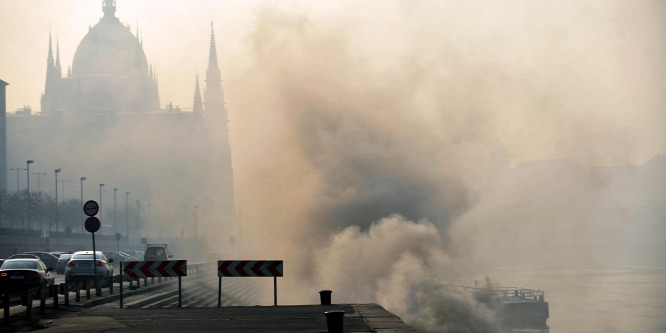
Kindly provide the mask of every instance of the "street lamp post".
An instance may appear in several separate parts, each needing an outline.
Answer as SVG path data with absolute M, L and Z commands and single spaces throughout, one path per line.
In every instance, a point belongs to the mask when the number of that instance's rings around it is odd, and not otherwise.
M 114 234 L 117 234 L 117 212 L 116 197 L 116 193 L 118 189 L 116 188 L 113 189 L 114 193 Z
M 57 168 L 59 169 L 54 170 L 55 174 L 55 216 L 56 234 L 59 230 L 58 209 L 58 192 L 57 188 L 58 184 L 58 175 L 61 171 L 61 168 Z M 51 230 L 51 226 L 49 226 L 49 233 Z
M 126 195 L 126 236 L 128 239 L 129 241 L 129 212 L 128 197 L 130 193 L 131 192 L 127 192 L 125 193 Z
M 150 231 L 152 226 L 152 218 L 151 213 L 152 207 L 152 203 L 149 203 L 148 208 L 148 216 L 146 230 L 146 235 L 149 239 L 150 235 Z
M 17 190 L 16 192 L 18 193 L 20 189 L 19 186 L 19 173 L 21 170 L 25 170 L 26 169 L 18 168 L 13 168 L 9 169 L 10 171 L 15 170 L 16 170 L 17 178 Z
M 30 172 L 29 168 L 30 164 L 34 163 L 34 161 L 32 160 L 27 160 L 26 162 L 27 168 L 26 166 L 27 174 L 27 205 L 26 209 L 27 213 L 28 226 L 29 230 L 32 230 L 32 226 L 31 222 L 30 213 L 31 208 L 30 205 L 30 181 L 29 183 L 30 177 Z
M 71 180 L 59 180 L 60 184 L 61 182 L 62 190 L 62 200 L 64 201 L 66 197 L 65 192 L 65 183 L 67 182 L 71 182 Z
M 40 193 L 41 192 L 40 187 L 40 175 L 47 175 L 47 173 L 32 173 L 32 175 L 37 175 L 38 179 L 38 191 L 36 192 Z
M 106 184 L 99 184 L 99 189 L 100 187 L 99 194 L 99 209 L 100 221 L 102 221 L 102 225 L 103 225 L 102 214 L 103 216 L 102 199 L 102 187 Z
M 81 197 L 80 205 L 82 208 L 83 204 L 83 181 L 87 179 L 86 177 L 81 177 L 80 179 L 80 183 L 81 189 L 80 187 Z M 84 219 L 83 211 L 82 209 L 80 215 L 81 213 L 80 233 L 83 233 L 83 229 Z
M 138 236 L 139 237 L 137 237 L 140 242 L 141 238 L 141 207 L 139 199 L 136 200 L 137 210 L 137 227 L 138 233 L 137 231 Z
M 194 238 L 196 239 L 198 238 L 197 221 L 197 211 L 199 206 L 197 205 L 195 205 L 194 216 L 193 214 L 194 230 Z

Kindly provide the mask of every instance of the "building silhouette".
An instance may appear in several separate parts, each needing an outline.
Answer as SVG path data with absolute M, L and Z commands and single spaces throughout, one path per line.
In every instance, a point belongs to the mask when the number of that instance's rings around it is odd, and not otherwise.
M 49 45 L 45 89 L 41 99 L 41 112 L 46 115 L 61 112 L 73 113 L 79 115 L 86 113 L 139 113 L 159 109 L 160 103 L 157 82 L 152 66 L 149 65 L 140 40 L 131 33 L 129 25 L 123 25 L 115 15 L 116 7 L 115 0 L 104 0 L 103 5 L 104 15 L 96 25 L 90 29 L 78 46 L 71 67 L 67 70 L 67 77 L 62 77 L 62 71 L 59 52 L 59 43 L 56 44 L 56 52 L 54 60 L 51 36 L 49 34 Z
M 203 98 L 200 90 L 198 72 L 194 88 L 194 100 L 191 112 L 173 106 L 161 108 L 157 75 L 147 60 L 138 31 L 135 36 L 115 15 L 116 0 L 103 0 L 103 16 L 95 26 L 91 27 L 77 48 L 71 65 L 64 76 L 57 40 L 54 53 L 50 31 L 45 84 L 41 99 L 41 113 L 23 112 L 7 117 L 8 156 L 3 160 L 20 166 L 28 159 L 36 160 L 32 168 L 63 168 L 60 177 L 74 179 L 86 176 L 90 189 L 84 188 L 85 199 L 98 199 L 98 192 L 92 190 L 94 183 L 104 183 L 130 193 L 137 199 L 152 206 L 152 217 L 123 218 L 119 213 L 119 230 L 125 230 L 125 224 L 129 225 L 129 235 L 122 235 L 136 241 L 143 237 L 158 237 L 162 235 L 177 235 L 182 227 L 187 238 L 194 235 L 192 212 L 196 205 L 207 211 L 208 231 L 231 229 L 236 220 L 227 112 L 212 23 L 208 59 Z M 112 193 L 104 193 L 104 217 L 113 216 L 107 209 L 113 209 Z M 49 216 L 36 216 L 34 226 L 43 230 L 48 227 Z M 42 185 L 43 191 L 53 195 L 54 186 Z M 61 223 L 78 225 L 79 221 L 66 221 Z M 124 200 L 117 202 L 124 212 Z M 198 230 L 207 230 L 201 224 Z M 6 187 L 6 175 L 2 184 Z

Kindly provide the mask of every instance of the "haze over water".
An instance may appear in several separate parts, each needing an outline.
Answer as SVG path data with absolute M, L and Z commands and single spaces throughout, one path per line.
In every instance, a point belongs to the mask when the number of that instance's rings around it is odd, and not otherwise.
M 205 73 L 210 24 L 213 20 L 228 112 L 237 207 L 243 217 L 234 254 L 242 258 L 285 259 L 285 278 L 280 281 L 285 304 L 316 303 L 319 289 L 333 289 L 334 302 L 377 302 L 416 327 L 429 332 L 453 331 L 461 320 L 446 314 L 473 313 L 464 323 L 484 332 L 491 314 L 477 304 L 441 292 L 441 283 L 472 284 L 488 275 L 500 285 L 543 289 L 550 304 L 552 332 L 664 332 L 664 288 L 666 144 L 664 3 L 660 1 L 485 1 L 424 3 L 412 1 L 370 2 L 276 1 L 118 1 L 116 16 L 135 31 L 137 22 L 146 55 L 158 74 L 161 102 L 191 108 L 196 72 Z M 8 111 L 27 104 L 37 108 L 44 83 L 49 27 L 59 42 L 63 68 L 67 68 L 82 37 L 101 15 L 101 1 L 24 1 L 0 2 L 0 28 L 4 35 L 0 55 L 0 79 L 8 82 Z M 216 250 L 229 254 L 230 246 L 224 242 Z

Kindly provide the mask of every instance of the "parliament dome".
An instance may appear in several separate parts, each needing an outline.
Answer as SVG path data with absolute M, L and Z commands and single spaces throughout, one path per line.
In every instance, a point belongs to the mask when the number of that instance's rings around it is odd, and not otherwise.
M 75 53 L 72 66 L 72 75 L 76 77 L 97 76 L 115 76 L 132 77 L 139 76 L 144 77 L 149 75 L 148 63 L 145 54 L 139 41 L 130 31 L 128 27 L 124 26 L 114 14 L 115 8 L 115 3 L 111 11 L 105 4 L 104 9 L 105 15 L 87 34 L 80 43 Z

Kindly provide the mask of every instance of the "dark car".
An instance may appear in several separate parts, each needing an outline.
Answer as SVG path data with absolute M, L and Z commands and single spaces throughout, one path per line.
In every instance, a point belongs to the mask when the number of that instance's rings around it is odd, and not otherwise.
M 19 259 L 7 259 L 0 268 L 0 290 L 2 293 L 17 294 L 41 287 L 47 287 L 54 284 L 54 278 L 51 272 L 52 268 L 47 268 L 45 264 L 40 260 L 36 258 L 23 258 Z
M 45 252 L 31 251 L 29 252 L 24 252 L 24 254 L 32 254 L 36 256 L 48 267 L 55 269 L 57 266 L 58 257 L 52 254 Z
M 62 254 L 58 259 L 56 267 L 56 273 L 59 274 L 64 274 L 66 267 L 66 266 L 73 254 L 69 254 L 65 253 L 67 254 Z
M 146 248 L 143 260 L 146 261 L 164 261 L 168 260 L 174 256 L 170 255 L 166 244 L 148 244 Z

